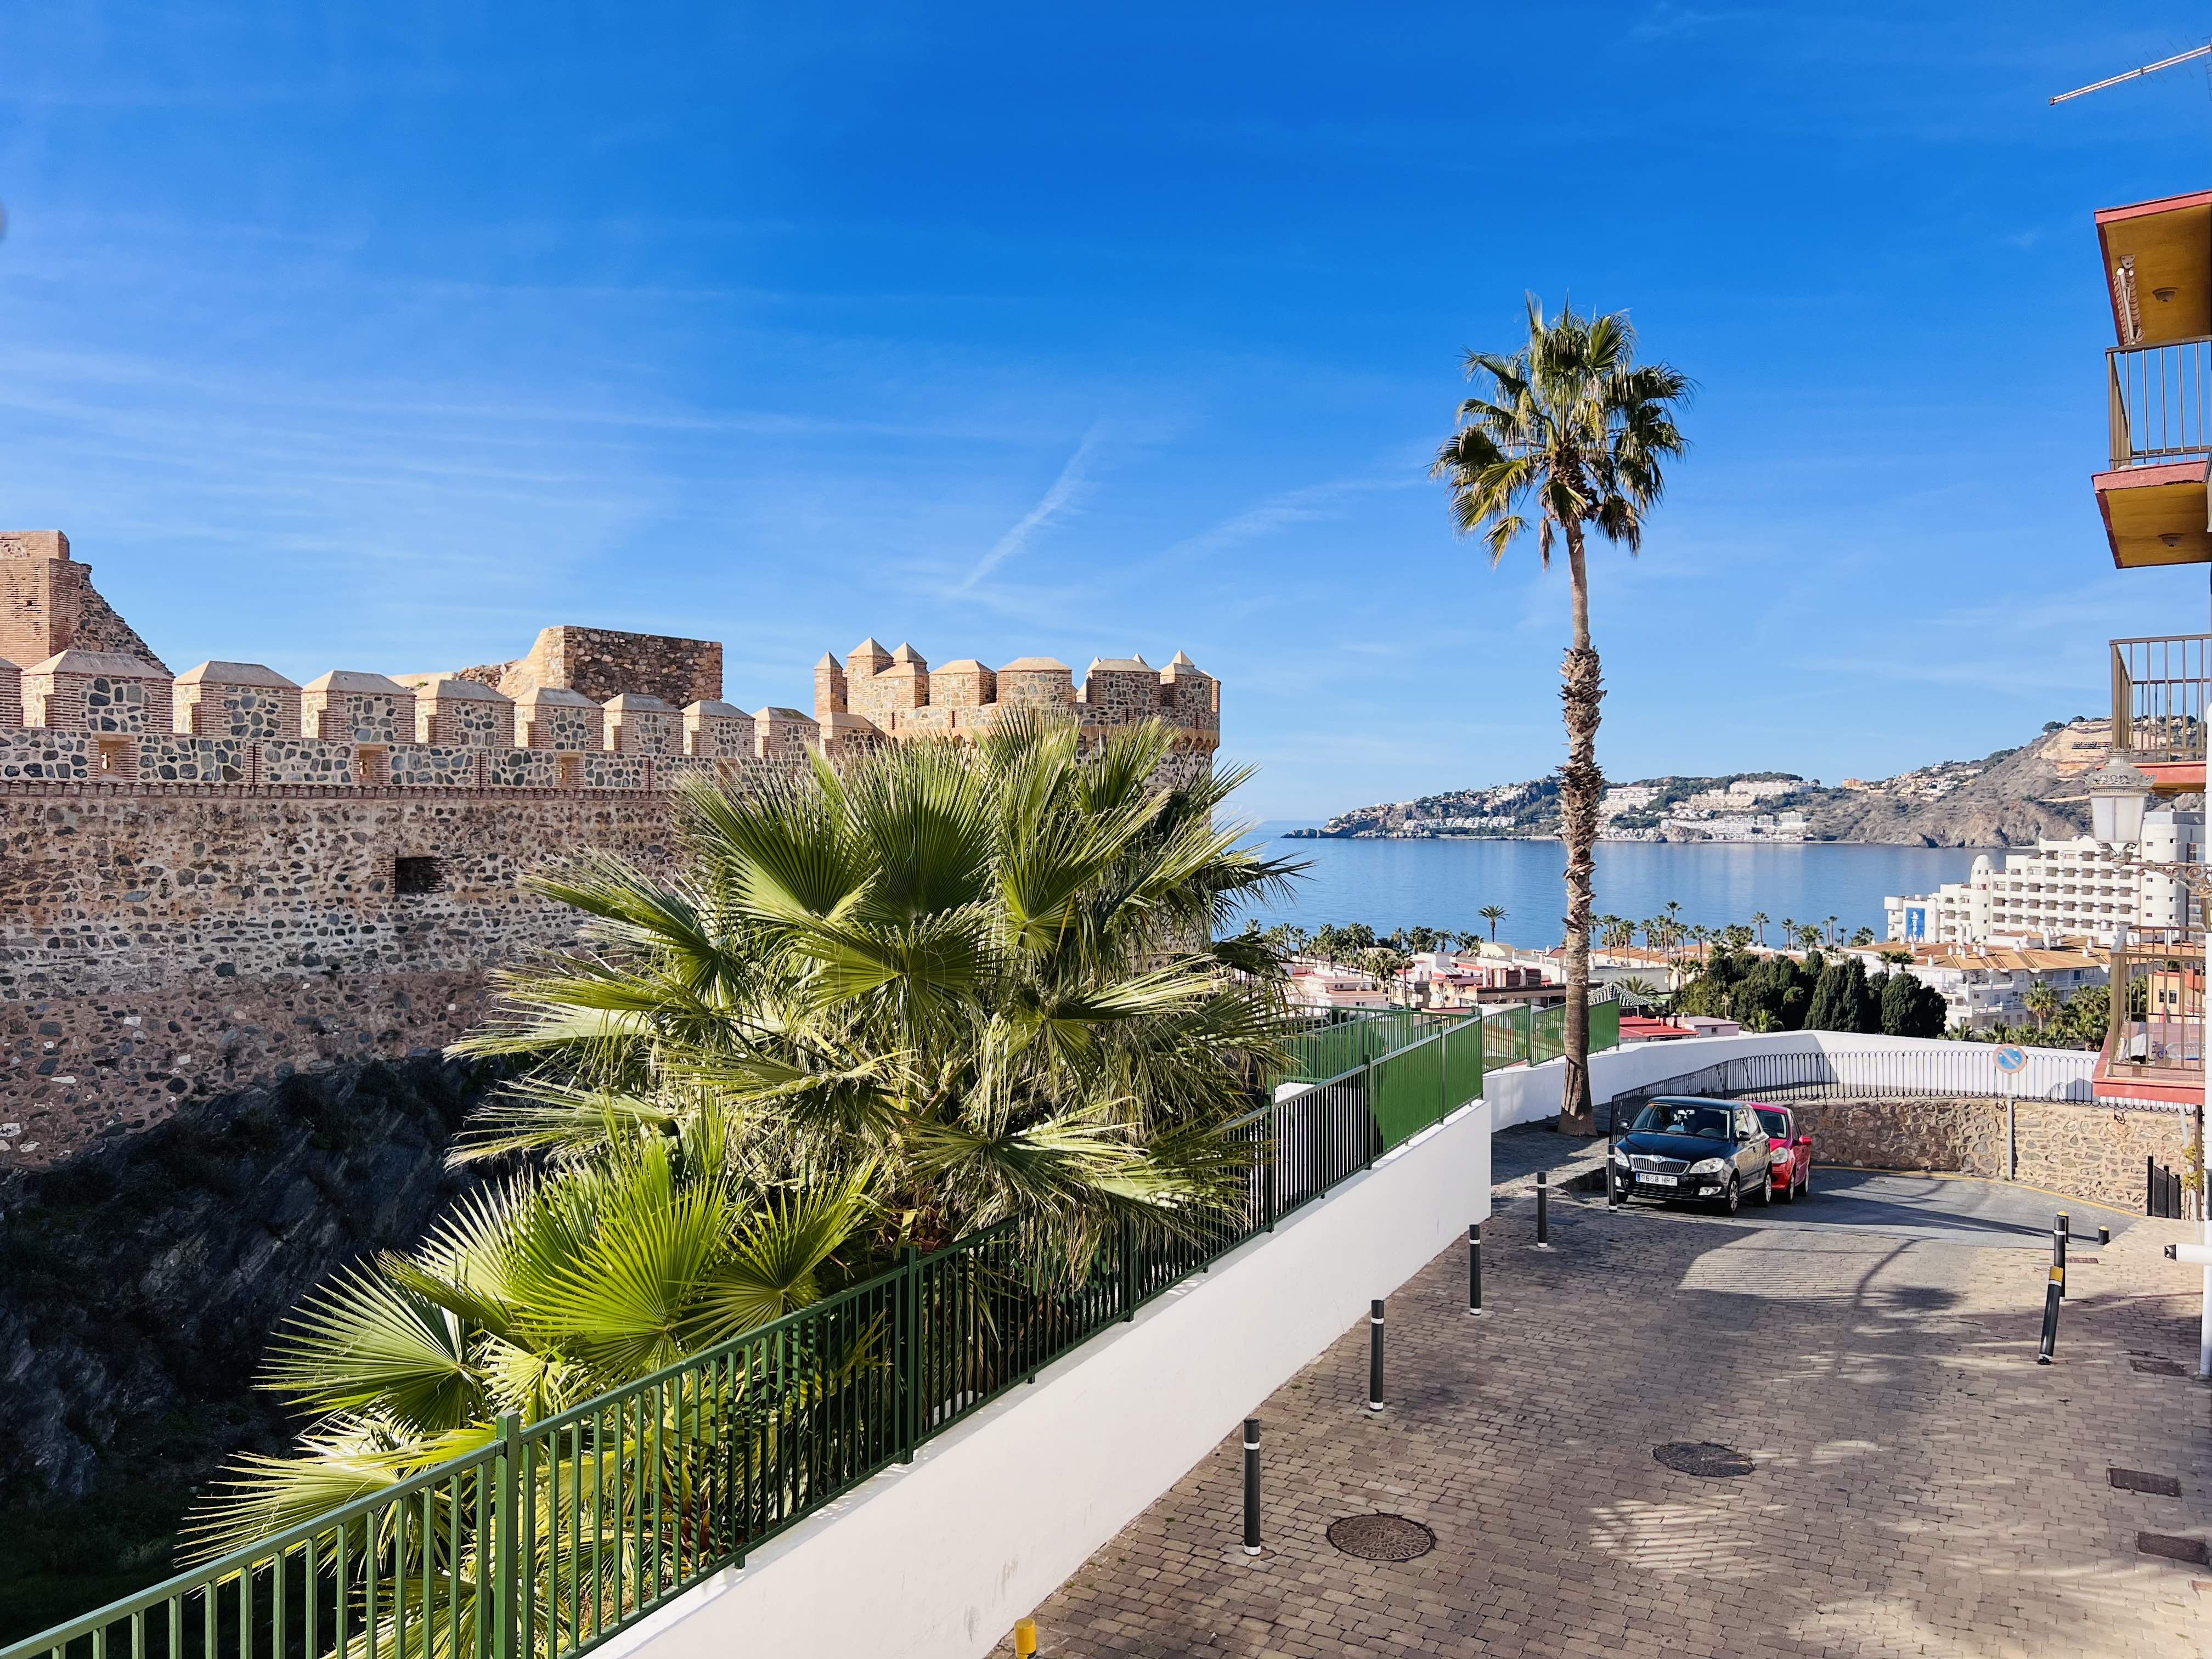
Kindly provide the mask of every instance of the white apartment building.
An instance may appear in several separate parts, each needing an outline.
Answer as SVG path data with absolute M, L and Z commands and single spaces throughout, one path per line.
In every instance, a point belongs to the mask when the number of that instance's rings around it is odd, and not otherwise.
M 1943 884 L 1934 895 L 1885 897 L 1887 939 L 1907 945 L 1986 944 L 1995 941 L 2051 941 L 2071 935 L 2110 945 L 2122 928 L 2179 928 L 2190 902 L 2185 890 L 2169 878 L 2139 869 L 2136 848 L 2104 843 L 2087 836 L 2066 840 L 2040 839 L 2034 852 L 2008 854 L 2001 869 L 1985 854 L 1977 855 L 1966 882 Z M 2205 824 L 2202 812 L 2163 809 L 2145 814 L 2140 860 L 2188 864 L 2199 860 Z

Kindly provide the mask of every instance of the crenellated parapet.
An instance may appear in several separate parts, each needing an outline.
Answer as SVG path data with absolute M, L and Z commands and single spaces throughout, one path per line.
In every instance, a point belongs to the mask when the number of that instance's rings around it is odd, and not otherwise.
M 931 664 L 910 646 L 864 646 L 815 665 L 813 711 L 725 702 L 719 644 L 569 626 L 544 629 L 526 657 L 422 674 L 333 669 L 301 685 L 264 665 L 210 659 L 174 676 L 100 596 L 59 532 L 0 532 L 0 1170 L 159 1121 L 179 1101 L 311 1066 L 453 1042 L 488 1012 L 491 971 L 574 941 L 574 916 L 532 892 L 525 878 L 592 848 L 664 869 L 673 846 L 671 792 L 697 778 L 749 789 L 901 740 L 980 735 L 1019 708 L 1064 716 L 1088 734 L 1157 717 L 1185 738 L 1161 775 L 1181 779 L 1207 764 L 1218 732 L 1219 685 L 1180 654 L 1162 672 L 1135 657 L 1094 660 L 1082 679 L 1052 658 Z
M 888 652 L 872 637 L 854 649 L 842 662 L 826 653 L 815 666 L 816 715 L 823 728 L 879 738 L 971 734 L 987 729 L 1009 708 L 1063 714 L 1092 732 L 1156 718 L 1179 730 L 1189 747 L 1209 750 L 1218 744 L 1220 684 L 1178 651 L 1165 670 L 1155 670 L 1141 657 L 1093 659 L 1079 688 L 1068 665 L 1049 657 L 1023 657 L 994 670 L 973 659 L 958 659 L 934 670 L 909 644 Z

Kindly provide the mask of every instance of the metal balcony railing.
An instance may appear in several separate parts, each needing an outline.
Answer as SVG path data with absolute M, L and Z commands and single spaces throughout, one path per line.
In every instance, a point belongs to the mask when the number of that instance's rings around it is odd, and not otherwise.
M 2186 635 L 2112 641 L 2112 746 L 2140 764 L 2205 760 L 2208 691 L 2212 690 L 2212 635 Z
M 2205 943 L 2202 938 L 2190 935 L 2163 943 L 2135 942 L 2113 949 L 2111 958 L 2111 1015 L 2098 1076 L 2118 1080 L 2172 1083 L 2201 1080 L 2203 1075 Z
M 2115 470 L 2195 457 L 2212 457 L 2212 336 L 2155 344 L 2107 349 L 2112 467 Z

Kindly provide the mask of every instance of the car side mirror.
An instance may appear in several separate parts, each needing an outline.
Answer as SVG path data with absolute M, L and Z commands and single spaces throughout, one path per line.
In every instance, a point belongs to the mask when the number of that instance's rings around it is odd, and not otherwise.
M 1813 1137 L 1808 1134 L 1798 1137 L 1795 1144 L 1800 1146 L 1809 1147 L 1813 1146 L 1814 1142 Z

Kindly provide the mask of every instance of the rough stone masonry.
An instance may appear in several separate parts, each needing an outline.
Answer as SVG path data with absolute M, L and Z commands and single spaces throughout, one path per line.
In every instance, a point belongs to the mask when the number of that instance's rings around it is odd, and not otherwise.
M 99 592 L 59 531 L 0 532 L 0 1167 L 46 1164 L 96 1138 L 152 1125 L 178 1103 L 311 1067 L 445 1045 L 483 1018 L 490 970 L 566 940 L 567 913 L 522 890 L 524 874 L 587 848 L 611 848 L 652 869 L 667 861 L 670 793 L 685 775 L 708 772 L 741 787 L 893 740 L 977 734 L 1013 707 L 1061 713 L 1087 732 L 1156 717 L 1178 733 L 1171 775 L 1208 765 L 1218 741 L 1220 685 L 1180 653 L 1162 671 L 1136 658 L 1096 660 L 1079 688 L 1066 664 L 1027 657 L 994 671 L 966 659 L 936 672 L 908 645 L 888 653 L 873 641 L 817 665 L 814 714 L 774 705 L 748 713 L 724 702 L 719 643 L 574 627 L 546 628 L 523 659 L 437 673 L 331 671 L 301 686 L 261 665 L 210 660 L 174 676 Z

